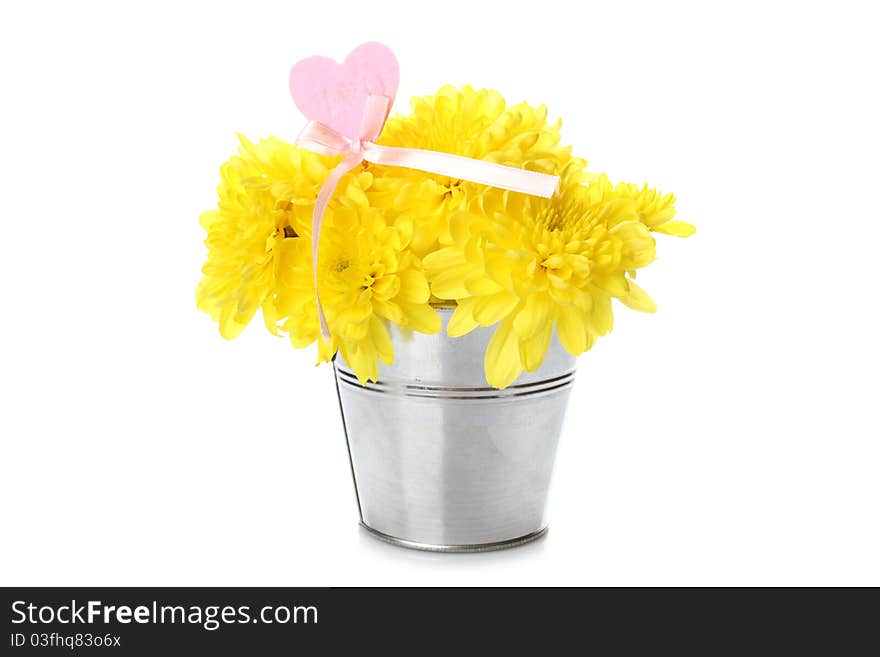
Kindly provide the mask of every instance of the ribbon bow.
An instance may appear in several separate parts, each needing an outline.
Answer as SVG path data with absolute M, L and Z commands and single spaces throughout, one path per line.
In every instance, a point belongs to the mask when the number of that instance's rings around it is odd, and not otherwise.
M 442 152 L 411 148 L 383 146 L 374 143 L 381 133 L 390 110 L 391 98 L 383 95 L 368 95 L 358 139 L 351 139 L 322 123 L 312 120 L 304 128 L 295 141 L 296 146 L 324 155 L 343 155 L 343 158 L 331 172 L 317 195 L 312 217 L 312 268 L 321 333 L 324 338 L 330 338 L 330 332 L 319 296 L 317 271 L 320 232 L 325 211 L 342 176 L 364 161 L 384 165 L 410 168 L 507 190 L 548 198 L 554 194 L 559 180 L 558 176 L 526 170 Z

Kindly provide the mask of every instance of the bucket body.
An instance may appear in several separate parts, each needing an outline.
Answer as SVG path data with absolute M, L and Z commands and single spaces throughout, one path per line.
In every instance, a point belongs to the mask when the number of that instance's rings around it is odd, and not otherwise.
M 339 354 L 334 361 L 335 376 L 362 525 L 379 538 L 408 547 L 439 551 L 481 551 L 513 546 L 538 538 L 546 531 L 544 512 L 558 442 L 576 363 L 554 337 L 545 361 L 537 371 L 523 374 L 504 391 L 488 387 L 484 372 L 484 353 L 495 328 L 480 328 L 454 340 L 444 333 L 452 310 L 442 307 L 443 332 L 433 335 L 403 332 L 391 325 L 396 358 L 392 366 L 380 366 L 379 381 L 362 386 Z

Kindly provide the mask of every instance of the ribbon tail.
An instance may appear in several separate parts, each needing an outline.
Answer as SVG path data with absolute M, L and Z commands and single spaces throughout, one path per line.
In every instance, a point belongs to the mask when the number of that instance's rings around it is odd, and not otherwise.
M 330 173 L 320 189 L 315 202 L 312 218 L 312 260 L 313 278 L 321 335 L 328 340 L 331 336 L 320 298 L 318 286 L 318 263 L 320 235 L 324 215 L 327 207 L 342 177 L 359 164 L 363 159 L 360 154 L 350 153 L 345 156 Z
M 559 176 L 512 167 L 487 161 L 435 151 L 411 148 L 384 146 L 368 142 L 364 147 L 364 159 L 373 163 L 414 169 L 507 190 L 548 198 L 554 194 L 559 182 Z

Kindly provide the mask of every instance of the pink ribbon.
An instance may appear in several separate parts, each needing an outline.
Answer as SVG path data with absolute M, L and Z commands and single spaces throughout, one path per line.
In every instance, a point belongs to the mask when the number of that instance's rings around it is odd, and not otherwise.
M 331 172 L 317 195 L 312 217 L 312 254 L 313 276 L 321 334 L 328 339 L 330 334 L 318 291 L 318 260 L 320 232 L 325 211 L 342 176 L 364 161 L 383 165 L 404 167 L 521 193 L 548 198 L 554 194 L 559 180 L 558 176 L 516 168 L 476 159 L 431 150 L 385 146 L 373 143 L 379 136 L 389 113 L 391 100 L 386 96 L 368 95 L 359 137 L 352 140 L 318 121 L 310 121 L 295 140 L 297 146 L 322 155 L 342 155 L 343 158 Z

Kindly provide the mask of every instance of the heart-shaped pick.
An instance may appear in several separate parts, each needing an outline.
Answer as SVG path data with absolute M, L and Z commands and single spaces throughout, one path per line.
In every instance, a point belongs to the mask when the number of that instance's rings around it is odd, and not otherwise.
M 399 83 L 399 66 L 396 58 L 388 47 L 380 43 L 370 42 L 359 46 L 349 53 L 341 65 L 329 57 L 315 56 L 302 60 L 295 64 L 290 73 L 290 88 L 293 99 L 297 106 L 308 119 L 322 123 L 351 139 L 358 139 L 368 95 L 383 95 L 390 98 L 389 107 L 393 102 Z

